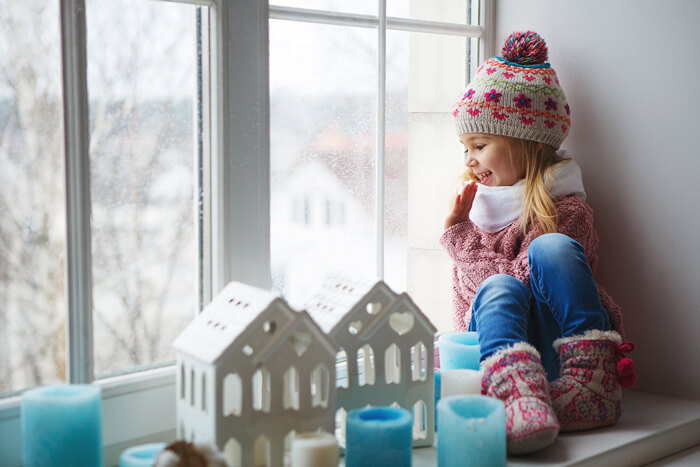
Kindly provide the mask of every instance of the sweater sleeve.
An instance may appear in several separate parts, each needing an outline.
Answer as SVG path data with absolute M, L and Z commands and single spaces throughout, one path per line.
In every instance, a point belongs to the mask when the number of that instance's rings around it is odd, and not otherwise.
M 523 239 L 519 222 L 515 222 L 501 232 L 493 233 L 488 233 L 478 228 L 472 222 L 467 221 L 448 228 L 443 234 L 440 241 L 457 268 L 472 276 L 477 287 L 486 278 L 495 274 L 505 274 L 513 276 L 522 281 L 525 285 L 529 285 L 529 266 L 527 260 L 527 248 L 531 239 L 529 235 Z

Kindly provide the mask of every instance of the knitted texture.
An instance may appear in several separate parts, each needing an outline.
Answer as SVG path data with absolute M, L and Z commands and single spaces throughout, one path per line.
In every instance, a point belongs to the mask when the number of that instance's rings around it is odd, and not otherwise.
M 527 343 L 518 343 L 512 348 L 502 350 L 482 363 L 484 374 L 482 381 L 482 393 L 488 396 L 497 398 L 504 402 L 506 415 L 506 429 L 507 449 L 510 454 L 518 454 L 536 451 L 553 443 L 559 432 L 559 425 L 551 405 L 546 375 L 537 351 Z
M 550 388 L 553 406 L 560 422 L 562 431 L 572 431 L 596 428 L 613 424 L 620 418 L 622 410 L 621 403 L 621 389 L 618 379 L 616 350 L 621 341 L 620 335 L 613 331 L 608 332 L 592 331 L 598 335 L 586 334 L 577 338 L 568 338 L 564 341 L 556 340 L 554 348 L 558 347 L 561 363 L 560 377 L 551 383 Z
M 541 232 L 537 227 L 529 230 L 527 235 L 523 235 L 520 222 L 516 220 L 511 225 L 496 233 L 487 233 L 468 221 L 457 224 L 445 230 L 439 241 L 453 261 L 453 321 L 455 330 L 463 332 L 467 331 L 471 315 L 471 307 L 477 289 L 486 278 L 496 274 L 508 274 L 518 279 L 529 287 L 530 275 L 527 251 L 530 244 Z M 557 231 L 577 241 L 584 247 L 588 262 L 594 274 L 598 263 L 597 249 L 598 237 L 593 225 L 593 210 L 577 195 L 561 196 L 554 199 L 559 221 Z M 613 328 L 623 336 L 624 332 L 620 308 L 598 283 L 601 302 L 608 313 Z
M 542 38 L 534 32 L 528 31 L 524 33 L 514 33 L 506 40 L 501 55 L 488 59 L 479 67 L 475 76 L 452 107 L 458 134 L 469 133 L 486 133 L 540 142 L 558 148 L 567 136 L 571 125 L 570 108 L 555 71 L 547 61 L 547 48 Z

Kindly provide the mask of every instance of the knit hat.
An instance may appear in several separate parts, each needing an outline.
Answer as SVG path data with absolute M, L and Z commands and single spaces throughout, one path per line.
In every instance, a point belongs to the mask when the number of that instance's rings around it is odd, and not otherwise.
M 459 134 L 468 133 L 482 133 L 506 136 L 543 143 L 558 148 L 567 136 L 570 126 L 570 108 L 555 72 L 548 62 L 548 50 L 545 42 L 535 31 L 513 32 L 506 40 L 500 55 L 487 60 L 478 68 L 476 75 L 454 105 L 453 113 Z

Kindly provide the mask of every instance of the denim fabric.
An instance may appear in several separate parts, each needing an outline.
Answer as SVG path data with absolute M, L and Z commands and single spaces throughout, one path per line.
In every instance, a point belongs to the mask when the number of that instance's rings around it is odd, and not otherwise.
M 528 258 L 530 270 L 530 289 L 512 276 L 499 274 L 487 278 L 478 288 L 472 307 L 472 316 L 468 331 L 478 331 L 482 361 L 500 349 L 518 342 L 526 341 L 539 350 L 549 381 L 559 376 L 559 358 L 552 345 L 557 338 L 581 334 L 592 329 L 611 330 L 607 312 L 601 304 L 598 290 L 582 246 L 566 235 L 555 233 L 542 235 L 532 242 L 528 250 Z

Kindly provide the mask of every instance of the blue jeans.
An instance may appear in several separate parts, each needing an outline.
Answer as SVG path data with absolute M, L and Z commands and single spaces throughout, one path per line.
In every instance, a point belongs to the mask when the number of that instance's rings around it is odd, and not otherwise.
M 530 244 L 528 251 L 528 259 L 530 270 L 530 289 L 512 276 L 499 274 L 487 278 L 478 288 L 472 307 L 472 315 L 468 330 L 479 332 L 480 357 L 482 361 L 498 350 L 518 342 L 527 341 L 539 351 L 549 380 L 557 379 L 560 367 L 559 358 L 552 345 L 557 338 L 581 334 L 592 329 L 611 330 L 607 311 L 601 304 L 598 290 L 582 246 L 566 235 L 554 233 L 541 235 Z

